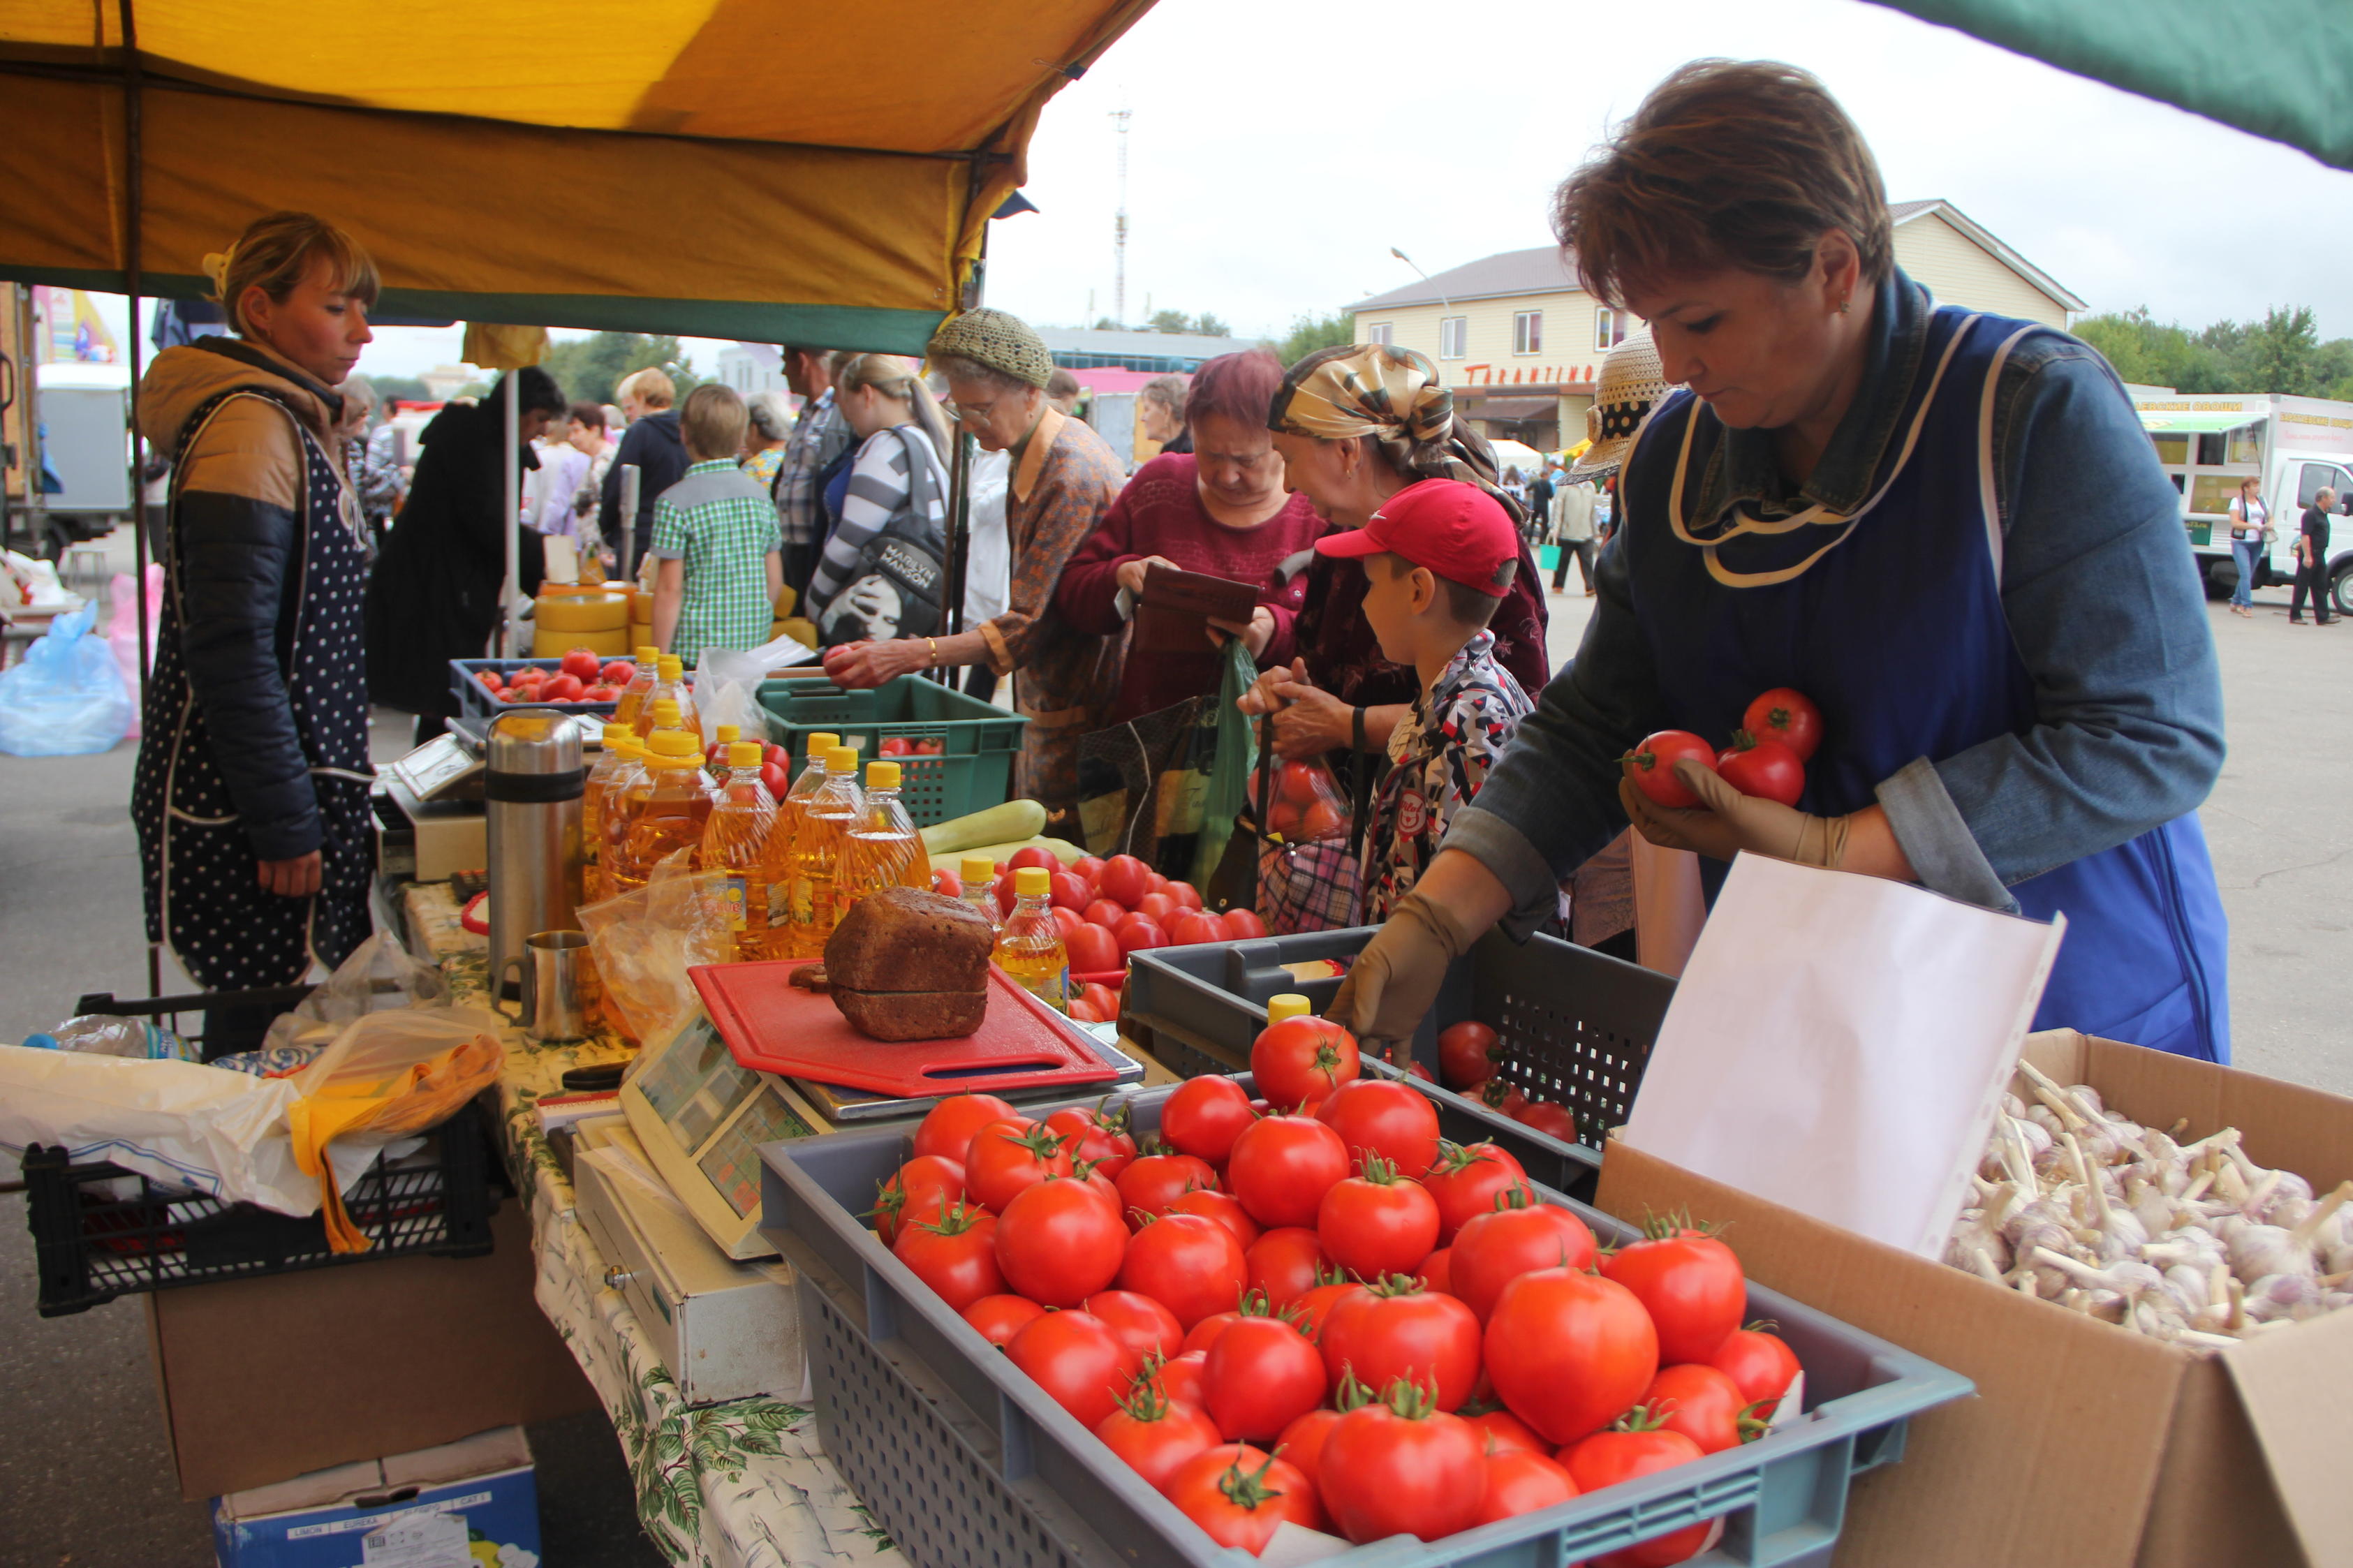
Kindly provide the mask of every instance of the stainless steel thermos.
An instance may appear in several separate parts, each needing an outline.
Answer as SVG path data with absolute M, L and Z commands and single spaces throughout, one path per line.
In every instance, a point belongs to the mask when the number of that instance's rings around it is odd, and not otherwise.
M 496 714 L 487 732 L 484 779 L 489 887 L 489 973 L 508 995 L 504 979 L 512 962 L 524 957 L 526 939 L 534 933 L 579 929 L 575 910 L 582 889 L 582 802 L 586 773 L 576 728 L 568 716 L 542 709 Z

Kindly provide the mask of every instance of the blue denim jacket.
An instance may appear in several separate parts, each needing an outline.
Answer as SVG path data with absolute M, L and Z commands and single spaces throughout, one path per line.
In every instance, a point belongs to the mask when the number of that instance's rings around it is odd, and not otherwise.
M 1919 758 L 1879 784 L 1876 796 L 1924 886 L 1989 908 L 2014 909 L 2007 886 L 2121 843 L 2194 809 L 2209 794 L 2224 757 L 2219 668 L 2179 500 L 2119 382 L 2094 349 L 2055 330 L 2031 333 L 2016 345 L 1996 384 L 1994 462 L 2005 543 L 2000 594 L 2016 647 L 2036 686 L 2039 722 L 1945 758 Z M 1620 547 L 1613 539 L 1597 567 L 1598 602 L 1577 655 L 1549 684 L 1472 807 L 1458 816 L 1446 841 L 1484 863 L 1513 892 L 1514 934 L 1532 929 L 1554 905 L 1556 884 L 1624 827 L 1617 759 L 1660 723 L 1649 657 L 1636 624 Z M 1814 503 L 1852 511 L 1873 491 L 1914 376 L 1928 374 L 1923 351 L 1932 300 L 1898 270 L 1879 287 L 1863 382 L 1810 480 L 1792 496 L 1781 478 L 1767 430 L 1725 430 L 1700 478 L 1692 516 L 1713 518 L 1737 500 L 1759 516 L 1784 515 Z M 1635 497 L 1629 527 L 1664 530 L 1663 498 Z

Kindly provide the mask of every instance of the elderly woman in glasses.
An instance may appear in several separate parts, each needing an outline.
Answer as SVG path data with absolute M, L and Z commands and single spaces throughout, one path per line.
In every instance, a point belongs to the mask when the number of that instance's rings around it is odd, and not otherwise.
M 1113 451 L 1092 428 L 1051 406 L 1045 390 L 1055 368 L 1042 339 L 1025 322 L 1003 311 L 983 308 L 945 322 L 928 346 L 928 360 L 948 381 L 947 412 L 987 451 L 1009 452 L 1013 466 L 1005 514 L 1012 553 L 1010 604 L 1002 614 L 955 635 L 850 645 L 828 652 L 826 671 L 841 687 L 868 689 L 906 673 L 946 666 L 983 665 L 1013 677 L 1016 709 L 1029 718 L 1015 789 L 1060 816 L 1075 806 L 1077 747 L 1080 736 L 1101 726 L 1119 688 L 1120 643 L 1074 628 L 1053 612 L 1052 596 L 1067 561 L 1103 521 L 1123 484 L 1123 468 Z

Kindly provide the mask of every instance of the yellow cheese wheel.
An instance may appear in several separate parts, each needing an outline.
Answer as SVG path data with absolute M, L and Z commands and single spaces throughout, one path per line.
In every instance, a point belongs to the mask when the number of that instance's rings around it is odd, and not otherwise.
M 541 624 L 534 626 L 531 656 L 536 658 L 558 658 L 574 647 L 587 647 L 607 659 L 629 657 L 633 647 L 627 629 L 614 629 L 596 631 L 563 631 Z
M 596 590 L 592 593 L 544 594 L 535 602 L 534 621 L 541 629 L 553 633 L 580 633 L 610 632 L 626 637 L 630 607 L 626 599 Z

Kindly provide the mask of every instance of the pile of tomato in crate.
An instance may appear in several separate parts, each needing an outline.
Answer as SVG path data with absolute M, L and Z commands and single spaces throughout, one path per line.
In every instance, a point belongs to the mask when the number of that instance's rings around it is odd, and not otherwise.
M 1759 1435 L 1800 1370 L 1787 1343 L 1741 1319 L 1747 1291 L 1740 1261 L 1719 1238 L 1673 1223 L 1611 1252 L 1570 1209 L 1540 1201 L 1515 1159 L 1497 1144 L 1445 1142 L 1432 1100 L 1401 1079 L 1362 1076 L 1356 1041 L 1328 1020 L 1297 1016 L 1269 1026 L 1252 1045 L 1250 1079 L 1197 1077 L 1173 1090 L 1161 1109 L 1160 1141 L 1140 1150 L 1116 1112 L 1070 1107 L 1036 1121 L 987 1094 L 945 1099 L 919 1125 L 912 1156 L 881 1187 L 871 1218 L 893 1255 L 1044 1391 L 1219 1543 L 1261 1552 L 1285 1521 L 1362 1543 L 1405 1533 L 1430 1542 L 1734 1447 Z M 1604 1568 L 1680 1563 L 1707 1549 L 1716 1526 L 1704 1521 L 1602 1556 Z
M 616 703 L 635 673 L 635 665 L 628 659 L 605 659 L 590 648 L 576 647 L 565 654 L 554 668 L 539 664 L 527 664 L 502 676 L 495 669 L 477 669 L 473 679 L 501 703 L 552 704 L 582 702 Z

